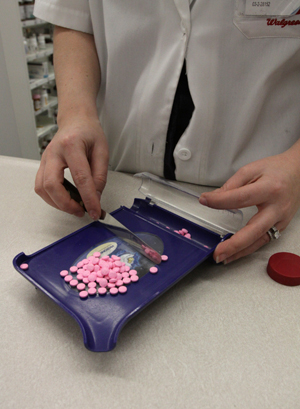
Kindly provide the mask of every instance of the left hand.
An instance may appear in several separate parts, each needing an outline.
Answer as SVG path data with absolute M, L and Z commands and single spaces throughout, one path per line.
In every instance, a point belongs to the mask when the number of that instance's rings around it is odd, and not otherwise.
M 217 263 L 221 262 L 225 264 L 252 253 L 270 241 L 267 231 L 274 225 L 281 233 L 288 226 L 300 205 L 300 167 L 299 152 L 291 149 L 282 154 L 262 159 L 249 164 L 238 170 L 222 187 L 211 192 L 202 193 L 199 200 L 201 204 L 218 209 L 232 209 L 243 208 L 256 205 L 258 211 L 243 228 L 227 240 L 218 245 L 214 253 L 214 258 Z

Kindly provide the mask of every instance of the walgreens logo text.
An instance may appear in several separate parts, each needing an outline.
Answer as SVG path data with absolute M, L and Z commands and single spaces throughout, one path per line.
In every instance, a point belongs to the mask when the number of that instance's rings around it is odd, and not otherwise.
M 281 26 L 279 27 L 284 28 L 287 26 L 293 26 L 300 25 L 300 20 L 287 20 L 283 18 L 284 19 L 279 20 L 276 18 L 268 18 L 267 21 L 267 25 L 270 26 Z

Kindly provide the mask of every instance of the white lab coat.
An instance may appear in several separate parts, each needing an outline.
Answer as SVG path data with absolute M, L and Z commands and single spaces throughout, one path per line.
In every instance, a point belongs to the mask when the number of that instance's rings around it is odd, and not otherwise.
M 166 135 L 175 92 L 184 59 L 186 63 L 190 90 L 195 107 L 190 124 L 180 139 L 174 152 L 177 180 L 199 184 L 217 186 L 223 183 L 242 166 L 257 159 L 283 152 L 296 142 L 300 134 L 300 15 L 289 18 L 296 22 L 283 27 L 279 24 L 273 24 L 265 17 L 254 18 L 241 15 L 246 0 L 196 0 L 190 10 L 189 0 L 36 0 L 35 12 L 36 16 L 58 25 L 94 34 L 101 67 L 102 83 L 98 99 L 101 122 L 109 142 L 111 167 L 116 170 L 130 172 L 148 171 L 163 176 L 163 171 Z

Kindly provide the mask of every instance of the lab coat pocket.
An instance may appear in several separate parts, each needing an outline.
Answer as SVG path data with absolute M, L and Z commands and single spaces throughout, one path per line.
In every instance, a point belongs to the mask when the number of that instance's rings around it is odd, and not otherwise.
M 263 1 L 241 0 L 236 0 L 236 3 L 233 22 L 238 29 L 249 39 L 271 37 L 279 37 L 300 38 L 300 0 L 275 0 Z

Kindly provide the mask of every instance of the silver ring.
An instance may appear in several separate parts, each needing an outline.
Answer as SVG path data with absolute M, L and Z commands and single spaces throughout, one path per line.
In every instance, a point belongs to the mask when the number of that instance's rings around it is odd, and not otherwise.
M 279 239 L 281 235 L 281 234 L 278 229 L 274 226 L 270 228 L 267 232 L 268 236 L 269 234 L 270 240 L 270 241 Z

